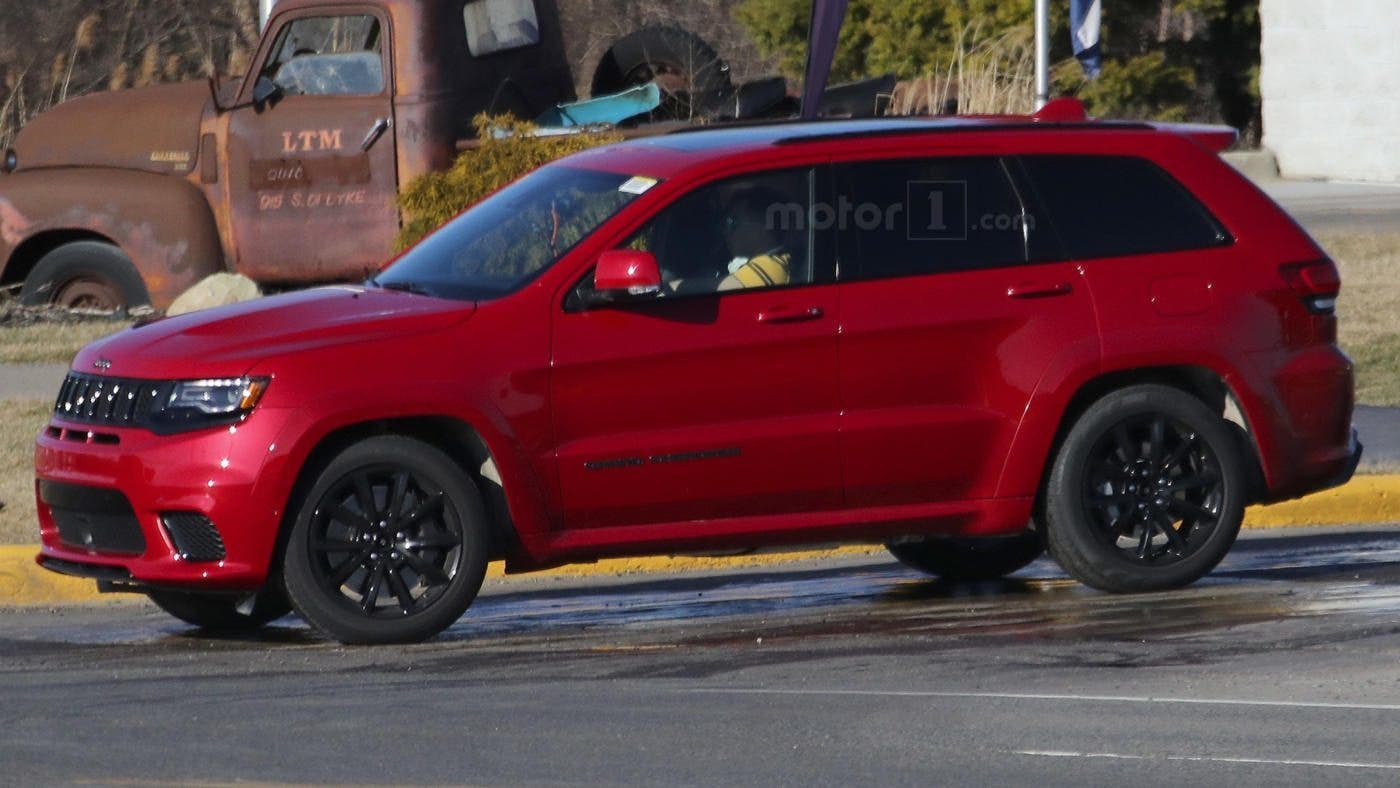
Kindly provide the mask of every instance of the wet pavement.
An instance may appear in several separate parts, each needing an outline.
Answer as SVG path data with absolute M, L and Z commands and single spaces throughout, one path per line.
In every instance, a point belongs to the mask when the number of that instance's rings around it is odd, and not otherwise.
M 1214 575 L 1191 589 L 1165 594 L 1109 596 L 1079 587 L 1044 560 L 1005 581 L 958 587 L 929 581 L 878 557 L 713 574 L 582 580 L 524 578 L 491 585 L 465 619 L 432 644 L 391 648 L 345 648 L 321 640 L 292 617 L 250 639 L 208 639 L 138 602 L 61 610 L 0 612 L 0 707 L 9 719 L 0 740 L 0 784 L 63 781 L 233 781 L 496 784 L 937 783 L 1077 784 L 1127 781 L 1161 785 L 1185 782 L 1395 784 L 1400 768 L 1400 527 L 1249 534 Z

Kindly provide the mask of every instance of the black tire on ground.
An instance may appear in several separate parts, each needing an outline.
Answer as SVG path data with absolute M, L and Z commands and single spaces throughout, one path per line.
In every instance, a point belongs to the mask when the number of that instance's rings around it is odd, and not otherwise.
M 447 454 L 423 442 L 400 436 L 381 436 L 351 445 L 321 470 L 297 508 L 285 555 L 284 576 L 294 607 L 306 621 L 325 634 L 346 644 L 410 643 L 429 639 L 457 621 L 474 600 L 483 581 L 489 556 L 489 528 L 479 491 L 464 471 Z
M 1157 385 L 1141 385 L 1112 392 L 1089 407 L 1071 428 L 1055 459 L 1046 488 L 1047 541 L 1050 552 L 1070 575 L 1093 588 L 1118 593 L 1143 592 L 1181 588 L 1194 582 L 1212 570 L 1234 544 L 1243 518 L 1248 480 L 1240 446 L 1227 422 L 1197 398 L 1179 389 Z
M 636 31 L 617 41 L 600 62 L 592 83 L 592 95 L 597 96 L 615 93 L 656 79 L 669 94 L 683 94 L 689 97 L 678 106 L 663 106 L 663 110 L 675 115 L 692 112 L 702 113 L 732 90 L 729 68 L 713 47 L 697 35 L 681 28 L 665 26 L 649 26 Z
M 923 540 L 888 544 L 887 548 L 894 557 L 907 566 L 950 582 L 995 580 L 1006 576 L 1030 564 L 1046 551 L 1040 534 L 1029 530 L 1023 534 L 1010 537 L 990 538 L 929 538 Z
M 165 612 L 181 620 L 211 632 L 243 632 L 256 630 L 288 614 L 292 610 L 284 592 L 273 582 L 255 598 L 251 612 L 245 614 L 237 609 L 241 600 L 231 596 L 160 590 L 147 591 L 147 596 Z
M 98 241 L 75 241 L 56 248 L 41 258 L 25 280 L 19 299 L 24 306 L 55 306 L 115 312 L 149 305 L 150 297 L 145 284 L 130 258 L 116 246 Z

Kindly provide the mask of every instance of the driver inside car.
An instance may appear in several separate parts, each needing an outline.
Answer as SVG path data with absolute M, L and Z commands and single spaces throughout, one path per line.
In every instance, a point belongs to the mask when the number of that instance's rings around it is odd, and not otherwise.
M 721 292 L 754 288 L 780 287 L 791 283 L 793 251 L 785 241 L 783 229 L 774 225 L 774 219 L 778 214 L 771 209 L 784 201 L 783 196 L 774 191 L 763 189 L 752 189 L 736 198 L 732 207 L 725 217 L 723 227 L 726 245 L 733 257 L 727 266 L 728 275 L 720 281 L 717 290 Z

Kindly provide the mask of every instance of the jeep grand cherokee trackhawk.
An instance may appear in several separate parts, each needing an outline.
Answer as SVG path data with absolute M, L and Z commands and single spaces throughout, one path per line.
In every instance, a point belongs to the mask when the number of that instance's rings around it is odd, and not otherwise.
M 295 609 L 316 628 L 346 643 L 425 640 L 455 622 L 470 605 L 493 558 L 514 573 L 610 556 L 716 551 L 838 541 L 885 543 L 904 564 L 948 579 L 991 578 L 1018 570 L 1048 550 L 1070 575 L 1099 590 L 1133 592 L 1183 587 L 1212 570 L 1235 540 L 1246 504 L 1294 497 L 1345 482 L 1358 462 L 1351 363 L 1335 345 L 1338 269 L 1293 220 L 1215 155 L 1235 137 L 1230 129 L 1039 118 L 850 121 L 726 128 L 637 140 L 572 156 L 535 172 L 469 210 L 364 284 L 294 293 L 130 329 L 79 353 L 35 453 L 43 567 L 142 592 L 178 618 L 209 629 L 255 627 Z

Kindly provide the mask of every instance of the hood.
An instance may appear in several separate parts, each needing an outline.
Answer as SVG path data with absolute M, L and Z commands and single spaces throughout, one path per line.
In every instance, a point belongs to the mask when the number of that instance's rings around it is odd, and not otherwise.
M 34 118 L 23 129 L 14 143 L 20 170 L 62 166 L 92 166 L 139 170 L 161 174 L 184 175 L 192 171 L 196 161 L 202 115 L 211 99 L 208 83 L 185 83 L 87 95 L 64 103 Z
M 443 329 L 466 320 L 476 309 L 470 303 L 344 285 L 286 294 L 162 320 L 122 332 L 88 346 L 74 359 L 74 371 L 118 377 L 155 380 L 237 377 L 247 373 L 258 363 L 282 355 L 299 354 L 342 345 L 389 340 Z

